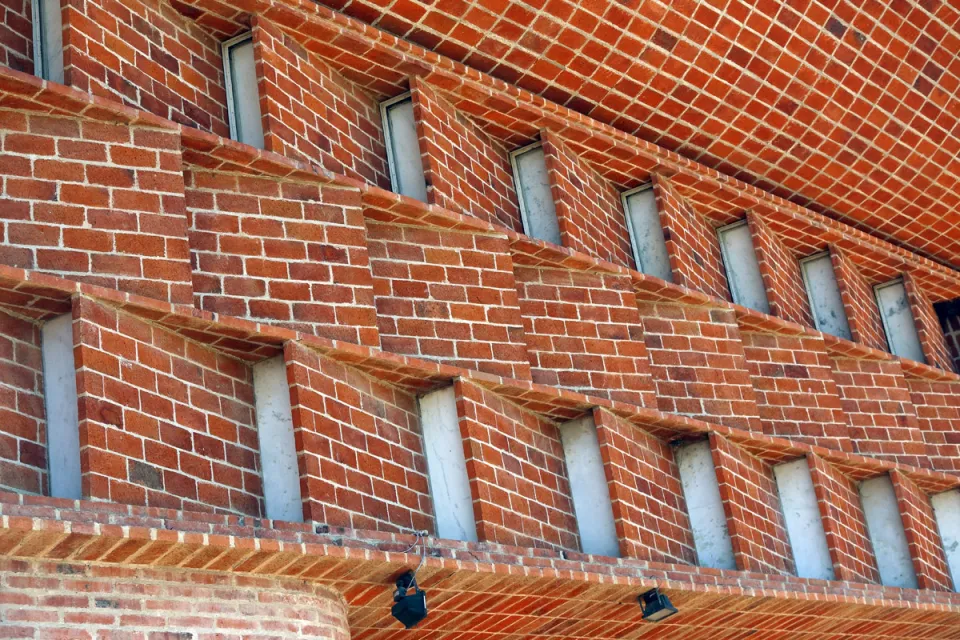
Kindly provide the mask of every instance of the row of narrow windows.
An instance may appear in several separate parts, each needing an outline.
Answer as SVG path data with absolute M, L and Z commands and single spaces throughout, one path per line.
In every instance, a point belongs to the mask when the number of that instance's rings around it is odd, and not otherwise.
M 223 54 L 231 138 L 262 149 L 264 141 L 257 85 L 252 33 L 246 33 L 223 43 Z M 528 236 L 561 245 L 560 231 L 546 169 L 542 144 L 538 142 L 512 152 L 511 157 L 524 231 Z M 426 187 L 419 150 L 411 98 L 406 94 L 382 103 L 381 107 L 392 187 L 397 193 L 423 201 L 427 200 Z M 645 185 L 622 194 L 622 200 L 632 247 L 638 271 L 670 282 L 673 278 L 663 229 L 651 185 Z M 765 313 L 771 312 L 749 228 L 744 220 L 716 230 L 731 295 L 734 303 Z M 849 340 L 852 335 L 828 251 L 801 259 L 800 265 L 815 325 L 822 332 Z M 920 362 L 926 362 L 902 278 L 876 285 L 874 292 L 890 351 L 895 355 Z M 40 61 L 40 74 L 47 80 L 63 82 L 61 18 L 59 0 L 42 0 L 33 3 L 35 59 Z
M 420 423 L 438 537 L 471 542 L 479 540 L 454 386 L 446 386 L 419 397 Z M 276 520 L 303 521 L 302 495 L 287 376 L 283 355 L 253 365 L 254 395 L 266 516 Z M 42 352 L 44 389 L 47 417 L 50 490 L 52 497 L 82 498 L 78 404 L 74 365 L 72 315 L 68 314 L 47 321 L 42 328 Z M 592 414 L 558 426 L 582 552 L 618 558 L 621 550 L 598 433 Z M 709 441 L 703 440 L 680 444 L 673 449 L 699 566 L 736 571 L 737 565 Z M 804 578 L 835 580 L 833 565 L 808 462 L 804 456 L 772 467 L 797 575 Z M 917 578 L 892 481 L 888 474 L 862 481 L 859 486 L 860 500 L 883 585 L 917 589 Z M 934 495 L 931 500 L 954 585 L 960 585 L 960 488 Z

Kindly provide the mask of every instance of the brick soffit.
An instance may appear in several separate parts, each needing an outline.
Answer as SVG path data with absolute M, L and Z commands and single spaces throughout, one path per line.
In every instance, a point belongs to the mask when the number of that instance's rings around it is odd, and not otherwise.
M 439 4 L 421 0 L 375 4 L 362 0 L 327 0 L 324 4 L 395 35 L 736 178 L 955 266 L 960 252 L 960 38 L 960 11 L 954 3 L 936 0 L 893 3 L 760 3 L 743 0 L 727 3 L 672 3 L 662 0 L 580 3 L 559 1 L 540 6 L 514 0 L 481 0 Z

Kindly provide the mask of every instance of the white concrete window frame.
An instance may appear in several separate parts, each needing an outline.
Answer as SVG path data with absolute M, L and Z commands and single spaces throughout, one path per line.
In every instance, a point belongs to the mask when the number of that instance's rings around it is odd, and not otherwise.
M 380 111 L 387 156 L 387 163 L 392 192 L 426 202 L 427 200 L 427 191 L 419 145 L 417 147 L 417 155 L 415 161 L 415 166 L 420 169 L 418 179 L 413 181 L 416 193 L 404 193 L 404 187 L 402 177 L 399 170 L 402 165 L 396 144 L 397 138 L 391 113 L 394 108 L 406 102 L 412 103 L 412 92 L 409 91 L 380 103 Z
M 551 210 L 552 220 L 546 220 L 550 237 L 545 238 L 541 236 L 549 234 L 539 234 L 535 232 L 536 228 L 531 212 L 525 198 L 526 190 L 520 167 L 520 158 L 530 152 L 543 148 L 543 141 L 537 141 L 512 151 L 509 156 L 512 168 L 514 183 L 524 232 L 527 236 L 560 245 L 562 240 L 554 202 L 550 193 L 545 202 Z M 544 168 L 545 175 L 549 176 L 545 167 Z M 549 183 L 546 188 L 549 192 Z
M 841 298 L 838 310 L 842 313 L 843 323 L 846 329 L 843 336 L 825 327 L 821 319 L 813 292 L 814 286 L 810 279 L 806 265 L 816 262 L 825 258 L 830 262 L 832 274 L 832 260 L 830 251 L 828 249 L 802 258 L 798 261 L 814 325 L 817 330 L 847 340 L 852 340 L 852 334 Z M 834 273 L 833 284 L 838 298 L 840 298 L 839 286 Z
M 922 363 L 926 363 L 926 359 L 917 329 L 916 320 L 906 290 L 904 278 L 900 276 L 889 281 L 877 284 L 873 288 L 874 296 L 882 323 L 886 340 L 890 353 L 896 356 Z M 893 287 L 902 287 L 906 312 L 909 317 L 909 325 L 912 331 L 906 334 L 894 330 L 882 299 L 883 291 Z
M 648 213 L 649 218 L 656 216 L 656 229 L 660 234 L 653 233 L 652 247 L 648 245 L 646 249 L 641 250 L 641 240 L 637 236 L 634 221 L 640 216 L 634 215 L 629 202 L 634 196 L 648 192 L 653 196 L 653 183 L 647 183 L 621 193 L 621 201 L 633 253 L 639 272 L 659 278 L 668 282 L 673 282 L 673 276 L 663 227 L 659 219 L 659 210 L 654 196 L 652 207 L 652 213 Z M 654 225 L 648 224 L 651 229 Z M 647 219 L 648 223 L 654 221 Z
M 717 228 L 716 231 L 729 290 L 734 303 L 766 314 L 770 314 L 769 300 L 759 267 L 755 247 L 752 236 L 749 232 L 748 222 L 746 218 Z M 756 282 L 751 284 L 760 286 L 755 287 L 760 295 L 754 297 L 763 304 L 756 305 L 747 303 L 740 291 L 741 286 L 748 288 L 748 283 L 743 283 L 740 278 L 735 277 L 733 265 L 734 256 L 730 255 L 728 247 L 724 239 L 729 233 L 747 227 L 752 251 L 751 255 L 753 263 L 750 268 L 756 267 Z
M 259 107 L 259 89 L 256 80 L 254 59 L 254 81 L 253 92 L 257 99 L 255 100 L 257 115 L 255 119 L 260 134 L 253 142 L 241 138 L 245 137 L 238 126 L 239 120 L 237 98 L 237 91 L 241 86 L 236 81 L 232 58 L 232 53 L 235 48 L 253 40 L 253 31 L 241 34 L 222 43 L 221 47 L 224 71 L 225 91 L 227 100 L 228 118 L 231 139 L 260 149 L 264 148 L 262 121 L 262 114 Z
M 34 69 L 35 75 L 45 80 L 62 84 L 64 80 L 62 32 L 62 9 L 60 0 L 33 0 L 31 4 L 33 41 Z

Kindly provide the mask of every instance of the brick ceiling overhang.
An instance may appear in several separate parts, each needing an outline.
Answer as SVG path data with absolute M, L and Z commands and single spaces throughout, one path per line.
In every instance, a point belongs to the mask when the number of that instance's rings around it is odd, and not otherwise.
M 853 224 L 955 267 L 960 261 L 960 3 L 938 0 L 846 1 L 774 0 L 611 0 L 524 2 L 507 0 L 324 0 L 323 4 L 458 61 L 812 209 Z

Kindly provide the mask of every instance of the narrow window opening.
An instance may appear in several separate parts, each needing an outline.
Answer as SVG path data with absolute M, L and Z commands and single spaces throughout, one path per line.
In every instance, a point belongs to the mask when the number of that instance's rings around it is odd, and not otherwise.
M 753 242 L 747 221 L 743 220 L 720 228 L 717 231 L 729 287 L 734 303 L 764 313 L 771 313 Z
M 541 141 L 512 152 L 510 156 L 513 168 L 515 185 L 517 192 L 524 231 L 528 236 L 556 244 L 561 244 L 560 230 L 545 162 L 545 155 Z
M 783 514 L 798 576 L 804 578 L 835 580 L 833 566 L 808 463 L 806 457 L 789 462 L 780 464 L 773 467 Z
M 660 278 L 668 282 L 672 282 L 672 274 L 665 236 L 661 222 L 654 191 L 650 183 L 621 194 L 622 200 L 632 247 L 638 270 L 645 274 Z
M 932 496 L 931 501 L 940 535 L 953 585 L 954 590 L 960 592 L 960 489 L 955 489 Z
M 284 358 L 280 355 L 257 363 L 253 367 L 254 391 L 257 427 L 266 515 L 270 519 L 299 522 L 303 520 L 303 511 L 300 486 L 300 477 L 294 433 L 288 383 Z
M 800 262 L 804 283 L 816 328 L 820 331 L 844 339 L 851 340 L 852 336 L 829 251 L 826 251 L 803 258 Z
M 246 33 L 223 43 L 222 47 L 225 76 L 228 112 L 231 137 L 235 140 L 262 149 L 264 142 L 252 33 Z
M 43 370 L 43 383 L 47 438 L 47 453 L 49 472 L 50 495 L 57 498 L 78 499 L 82 498 L 78 402 L 73 336 L 73 315 L 68 313 L 45 322 L 41 329 L 41 355 Z
M 617 535 L 610 494 L 603 463 L 596 426 L 592 414 L 561 425 L 559 429 L 581 544 L 581 550 L 585 553 L 613 557 L 620 556 L 619 539 Z
M 688 510 L 699 566 L 720 569 L 736 569 L 736 563 L 709 442 L 704 440 L 678 446 L 675 453 L 685 500 Z
M 463 541 L 474 542 L 478 541 L 472 494 L 467 470 L 456 402 L 455 387 L 450 386 L 427 393 L 419 398 L 419 413 L 430 489 L 436 520 L 436 533 L 438 537 Z
M 888 586 L 917 589 L 918 584 L 892 481 L 888 475 L 883 475 L 861 482 L 859 489 L 861 502 L 865 514 L 868 536 L 871 541 L 877 562 L 882 584 Z
M 874 290 L 889 348 L 891 353 L 897 356 L 923 363 L 925 358 L 902 277 L 888 282 L 874 286 Z
M 33 0 L 32 7 L 33 35 L 34 65 L 36 75 L 46 80 L 62 84 L 64 80 L 62 32 L 62 17 L 60 0 Z
M 427 192 L 411 96 L 410 92 L 381 103 L 381 114 L 387 151 L 387 159 L 393 192 L 425 202 L 427 201 Z

